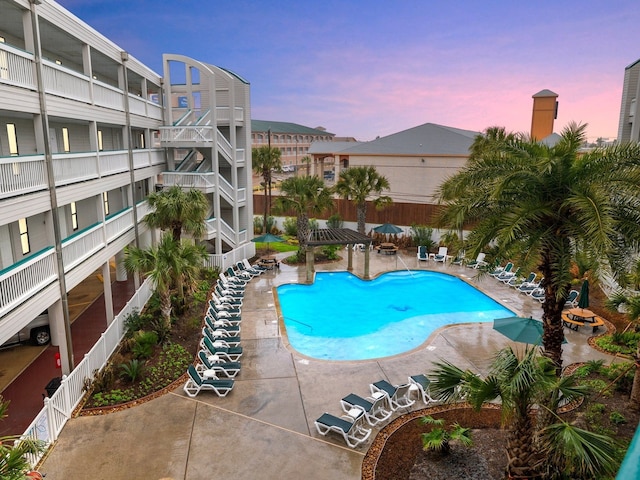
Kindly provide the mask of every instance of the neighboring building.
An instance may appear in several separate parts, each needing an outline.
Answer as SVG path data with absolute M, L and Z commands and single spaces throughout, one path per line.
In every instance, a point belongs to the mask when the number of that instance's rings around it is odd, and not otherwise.
M 249 85 L 229 72 L 179 56 L 165 56 L 166 80 L 53 1 L 0 0 L 0 186 L 0 344 L 48 309 L 52 343 L 60 348 L 63 372 L 68 373 L 71 362 L 70 331 L 66 297 L 68 291 L 99 270 L 103 278 L 108 323 L 114 318 L 109 261 L 115 258 L 117 280 L 127 279 L 123 264 L 123 248 L 128 245 L 148 246 L 158 237 L 140 222 L 148 211 L 146 198 L 160 183 L 202 187 L 212 202 L 209 236 L 214 263 L 235 255 L 222 255 L 236 248 L 239 257 L 256 250 L 246 235 L 252 220 L 252 206 L 245 196 L 251 178 Z M 196 172 L 180 165 L 167 174 L 167 158 L 180 158 L 177 151 L 196 151 L 207 161 Z M 176 63 L 188 70 L 182 73 L 181 86 L 172 85 L 174 73 L 169 64 Z M 216 79 L 205 84 L 217 87 L 215 96 L 197 87 L 197 79 Z M 163 97 L 171 99 L 171 110 L 162 108 Z
M 532 113 L 531 138 L 541 140 L 545 139 L 553 134 L 554 122 L 557 117 L 558 107 L 557 94 L 547 89 L 545 89 L 531 96 L 534 100 Z
M 618 134 L 618 143 L 640 142 L 640 59 L 625 68 L 620 115 Z
M 469 155 L 469 149 L 474 139 L 480 132 L 459 129 L 430 123 L 422 125 L 371 141 L 353 144 L 348 142 L 314 142 L 308 152 L 313 157 L 312 174 L 323 175 L 327 181 L 337 178 L 342 169 L 357 166 L 374 166 L 378 173 L 386 177 L 389 181 L 391 188 L 387 193 L 396 203 L 434 203 L 433 195 L 437 187 L 448 177 L 456 173 L 465 165 Z
M 294 171 L 305 166 L 302 162 L 302 158 L 308 155 L 309 146 L 314 142 L 321 141 L 331 142 L 335 135 L 327 132 L 322 127 L 312 128 L 293 123 L 262 120 L 251 120 L 252 138 L 252 147 L 258 147 L 270 144 L 274 148 L 279 148 L 281 152 L 281 159 L 284 171 Z

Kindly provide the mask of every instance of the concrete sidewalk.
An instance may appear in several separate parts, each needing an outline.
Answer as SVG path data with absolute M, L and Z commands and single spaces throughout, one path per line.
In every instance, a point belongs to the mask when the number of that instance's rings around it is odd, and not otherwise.
M 242 370 L 231 393 L 223 399 L 205 391 L 192 400 L 183 393 L 182 388 L 139 406 L 108 415 L 70 419 L 40 469 L 50 479 L 84 478 L 101 479 L 198 479 L 202 478 L 265 479 L 360 479 L 362 460 L 378 428 L 367 443 L 354 450 L 346 447 L 338 435 L 319 436 L 312 422 L 326 411 L 340 416 L 339 399 L 351 392 L 364 396 L 369 394 L 368 384 L 381 379 L 403 384 L 409 375 L 428 371 L 435 361 L 445 359 L 459 366 L 485 374 L 495 352 L 510 342 L 494 330 L 491 323 L 459 325 L 439 329 L 420 347 L 406 354 L 375 360 L 344 362 L 312 360 L 285 346 L 280 333 L 273 288 L 284 283 L 304 282 L 304 267 L 294 268 L 281 264 L 280 270 L 268 272 L 252 280 L 247 286 L 242 313 Z M 403 267 L 438 270 L 463 277 L 519 315 L 540 318 L 542 311 L 539 303 L 490 278 L 474 281 L 469 278 L 475 271 L 462 267 L 423 262 L 418 266 L 415 255 L 403 254 L 397 258 L 372 254 L 371 275 Z M 598 358 L 611 359 L 587 346 L 588 330 L 576 332 L 566 330 L 568 342 L 564 347 L 564 364 Z M 346 270 L 346 260 L 317 266 L 317 270 Z M 360 272 L 364 254 L 357 252 L 354 256 L 354 272 Z M 392 419 L 404 413 L 396 412 Z

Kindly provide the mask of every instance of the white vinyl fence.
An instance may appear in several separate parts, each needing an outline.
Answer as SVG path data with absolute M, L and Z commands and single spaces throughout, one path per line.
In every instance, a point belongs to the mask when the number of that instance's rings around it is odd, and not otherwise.
M 51 397 L 44 399 L 44 406 L 23 435 L 23 438 L 29 438 L 43 441 L 48 447 L 57 439 L 62 429 L 85 394 L 85 387 L 106 364 L 108 359 L 117 347 L 124 334 L 124 322 L 128 315 L 135 311 L 141 311 L 153 292 L 151 280 L 147 278 L 130 300 L 113 320 L 97 342 L 70 374 L 62 377 L 61 385 Z M 32 466 L 37 464 L 42 455 L 29 455 L 28 460 Z

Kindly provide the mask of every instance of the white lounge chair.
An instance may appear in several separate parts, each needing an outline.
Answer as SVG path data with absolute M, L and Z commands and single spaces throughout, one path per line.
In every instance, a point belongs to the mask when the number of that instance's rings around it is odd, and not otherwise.
M 511 279 L 515 279 L 519 273 L 520 267 L 518 267 L 514 270 L 512 269 L 511 271 L 507 272 L 502 272 L 495 276 L 494 275 L 495 278 L 503 283 L 508 283 Z
M 428 261 L 429 259 L 428 252 L 426 246 L 418 246 L 417 249 L 417 259 L 420 261 Z
M 411 383 L 395 386 L 384 380 L 380 380 L 380 381 L 370 384 L 370 389 L 372 394 L 379 392 L 386 394 L 388 396 L 391 408 L 395 410 L 404 407 L 408 407 L 414 404 L 416 401 L 410 398 L 410 391 Z
M 477 255 L 477 256 L 475 260 L 468 261 L 466 265 L 467 267 L 477 269 L 484 266 L 488 266 L 488 263 L 484 261 L 486 254 L 482 252 Z
M 203 378 L 193 365 L 188 366 L 188 372 L 189 378 L 183 388 L 184 392 L 190 397 L 195 397 L 200 391 L 207 390 L 211 390 L 221 397 L 226 396 L 232 389 L 235 381 L 228 379 L 216 379 Z
M 503 273 L 507 273 L 511 271 L 513 267 L 513 263 L 512 262 L 508 262 L 504 267 L 500 266 L 495 267 L 489 274 L 495 277 Z
M 364 427 L 363 423 L 365 418 L 364 411 L 358 408 L 355 408 L 350 411 L 352 415 L 345 415 L 338 417 L 328 413 L 325 413 L 314 422 L 318 433 L 322 435 L 326 435 L 331 431 L 335 432 L 341 435 L 348 446 L 352 448 L 356 447 L 368 439 L 372 430 Z
M 431 397 L 429 389 L 430 381 L 426 375 L 422 374 L 417 375 L 413 375 L 408 377 L 409 384 L 411 385 L 410 390 L 413 391 L 417 391 L 422 400 L 425 405 L 437 402 Z
M 341 399 L 341 406 L 346 413 L 355 407 L 361 408 L 364 412 L 366 420 L 371 426 L 375 426 L 380 423 L 386 421 L 392 414 L 394 410 L 389 407 L 388 398 L 385 394 L 379 393 L 373 396 L 364 398 L 352 393 Z
M 198 354 L 198 358 L 200 362 L 196 367 L 196 369 L 202 376 L 202 372 L 207 370 L 216 372 L 217 374 L 222 375 L 228 378 L 234 378 L 240 372 L 241 368 L 240 362 L 227 362 L 223 360 L 217 355 L 207 355 L 205 351 L 200 351 Z
M 435 254 L 434 259 L 435 262 L 440 262 L 444 263 L 446 261 L 447 257 L 448 247 L 439 247 L 439 250 L 437 254 Z

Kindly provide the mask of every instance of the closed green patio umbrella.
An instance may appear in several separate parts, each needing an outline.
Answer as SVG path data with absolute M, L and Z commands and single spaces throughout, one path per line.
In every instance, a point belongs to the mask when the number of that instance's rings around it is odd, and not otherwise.
M 578 308 L 587 309 L 589 306 L 589 283 L 587 279 L 585 279 L 581 287 L 579 297 L 578 304 Z

